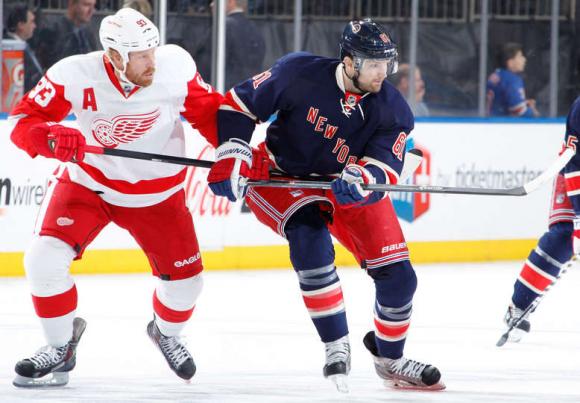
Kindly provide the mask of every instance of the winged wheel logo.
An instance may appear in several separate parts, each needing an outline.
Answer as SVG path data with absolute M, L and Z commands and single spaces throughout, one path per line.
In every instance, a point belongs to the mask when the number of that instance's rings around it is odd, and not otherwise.
M 160 115 L 160 109 L 148 113 L 132 115 L 120 115 L 115 117 L 110 121 L 106 119 L 96 119 L 92 122 L 91 131 L 95 139 L 102 145 L 109 148 L 114 148 L 123 143 L 130 143 L 140 138 L 149 131 L 156 122 Z

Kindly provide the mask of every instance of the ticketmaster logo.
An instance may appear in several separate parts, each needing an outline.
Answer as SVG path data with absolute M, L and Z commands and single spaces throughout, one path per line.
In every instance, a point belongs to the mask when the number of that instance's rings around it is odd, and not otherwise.
M 512 170 L 506 170 L 484 169 L 477 167 L 474 162 L 470 167 L 461 164 L 457 169 L 455 176 L 455 185 L 461 187 L 473 187 L 496 188 L 508 188 L 520 186 L 532 180 L 542 173 L 538 170 L 531 170 L 524 166 L 520 169 Z

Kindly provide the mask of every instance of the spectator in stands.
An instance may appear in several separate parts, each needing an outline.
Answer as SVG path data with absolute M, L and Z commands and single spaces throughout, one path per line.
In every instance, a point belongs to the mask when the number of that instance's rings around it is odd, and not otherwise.
M 489 77 L 487 83 L 487 103 L 489 116 L 537 117 L 541 115 L 536 108 L 536 103 L 534 99 L 527 99 L 525 93 L 524 82 L 520 75 L 525 69 L 527 59 L 524 55 L 522 45 L 518 43 L 505 43 L 497 54 L 497 62 L 500 67 L 495 70 Z
M 247 0 L 227 0 L 226 6 L 226 88 L 230 88 L 240 82 L 261 72 L 265 53 L 265 45 L 263 36 L 255 24 L 246 17 L 245 12 L 247 8 Z
M 42 53 L 44 66 L 50 67 L 59 60 L 65 57 L 77 54 L 89 53 L 98 49 L 96 38 L 89 26 L 91 20 L 95 9 L 95 4 L 96 0 L 68 0 L 68 7 L 65 15 L 61 16 L 53 26 L 44 30 L 39 41 L 37 52 Z
M 225 80 L 226 90 L 232 87 L 236 84 L 249 78 L 261 72 L 265 53 L 265 44 L 264 39 L 260 31 L 253 21 L 249 20 L 245 15 L 245 11 L 247 7 L 247 0 L 226 0 L 226 76 Z M 211 59 L 211 35 L 209 35 L 201 44 L 196 51 L 194 56 L 202 71 L 204 65 L 212 63 L 207 59 Z M 211 4 L 212 13 L 215 10 L 214 1 Z
M 152 18 L 153 10 L 149 0 L 125 0 L 123 3 L 122 8 L 132 8 L 138 11 L 145 16 L 150 19 Z
M 426 116 L 430 115 L 429 109 L 424 101 L 425 89 L 425 84 L 422 78 L 420 67 L 415 66 L 415 103 L 413 104 L 409 102 L 410 64 L 400 64 L 397 74 L 396 74 L 389 78 L 391 83 L 398 89 L 410 105 L 410 106 L 415 117 Z
M 32 10 L 24 3 L 17 3 L 12 6 L 8 12 L 6 17 L 4 39 L 12 39 L 23 43 L 24 47 L 24 91 L 27 92 L 37 83 L 44 73 L 44 70 L 38 60 L 33 50 L 27 42 L 33 35 L 36 28 L 36 17 Z

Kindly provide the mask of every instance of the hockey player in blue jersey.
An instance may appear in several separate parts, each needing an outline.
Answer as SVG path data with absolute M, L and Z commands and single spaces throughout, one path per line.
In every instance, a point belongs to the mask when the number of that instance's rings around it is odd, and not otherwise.
M 266 121 L 274 112 L 278 114 L 267 130 L 266 140 L 258 147 L 275 168 L 291 176 L 333 175 L 332 190 L 255 187 L 249 189 L 245 200 L 257 219 L 288 240 L 291 261 L 296 272 L 304 302 L 320 338 L 325 344 L 326 360 L 322 374 L 335 382 L 339 390 L 347 390 L 346 377 L 350 369 L 350 348 L 346 315 L 341 285 L 334 263 L 334 251 L 331 234 L 355 256 L 360 265 L 373 280 L 375 288 L 374 329 L 365 336 L 364 343 L 372 354 L 378 375 L 396 387 L 435 390 L 444 388 L 439 371 L 436 367 L 403 357 L 403 352 L 417 280 L 409 259 L 408 249 L 390 200 L 385 194 L 363 190 L 361 184 L 398 182 L 404 160 L 405 142 L 414 125 L 413 115 L 400 93 L 384 79 L 397 69 L 397 48 L 383 27 L 369 20 L 351 21 L 344 30 L 340 44 L 340 60 L 299 53 L 290 54 L 277 61 L 272 68 L 238 85 L 229 91 L 218 115 L 219 146 L 216 151 L 216 161 L 207 178 L 214 194 L 234 200 L 242 198 L 246 191 L 242 181 L 257 158 L 248 145 L 257 122 Z
M 527 60 L 523 53 L 521 45 L 514 43 L 505 43 L 498 54 L 498 63 L 500 67 L 495 70 L 489 77 L 487 83 L 487 99 L 489 115 L 494 116 L 537 117 L 540 115 L 535 106 L 535 100 L 526 98 L 523 78 L 519 75 L 524 71 Z
M 511 303 L 504 318 L 506 325 L 511 326 L 522 316 L 523 312 L 556 278 L 565 264 L 571 259 L 572 255 L 580 253 L 580 156 L 576 154 L 556 179 L 554 185 L 551 208 L 549 218 L 549 229 L 540 239 L 535 249 L 531 251 L 514 285 L 514 290 Z M 564 147 L 576 150 L 578 139 L 580 135 L 580 98 L 577 98 L 572 106 L 567 119 Z M 525 318 L 510 334 L 509 341 L 518 342 L 524 334 L 530 331 L 529 319 Z

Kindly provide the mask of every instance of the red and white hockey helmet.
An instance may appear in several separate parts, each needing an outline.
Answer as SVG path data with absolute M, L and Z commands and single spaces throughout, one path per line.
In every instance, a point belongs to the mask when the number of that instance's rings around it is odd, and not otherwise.
M 104 18 L 101 23 L 99 33 L 100 40 L 104 50 L 113 49 L 119 52 L 125 63 L 129 63 L 129 52 L 142 51 L 159 46 L 159 32 L 156 26 L 146 17 L 134 9 L 130 8 L 122 8 L 115 14 Z

